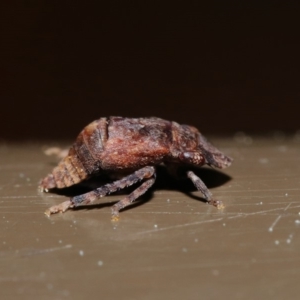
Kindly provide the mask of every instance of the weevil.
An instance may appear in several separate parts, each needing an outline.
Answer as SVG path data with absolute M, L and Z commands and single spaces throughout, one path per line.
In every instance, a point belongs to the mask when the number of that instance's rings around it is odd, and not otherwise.
M 44 213 L 49 216 L 58 212 L 64 212 L 68 209 L 85 204 L 90 204 L 102 197 L 140 182 L 142 183 L 134 191 L 112 206 L 112 219 L 117 220 L 119 216 L 119 211 L 129 205 L 148 190 L 155 182 L 157 166 L 162 164 L 172 169 L 182 165 L 186 166 L 199 167 L 205 164 L 213 167 L 222 168 L 228 167 L 233 160 L 209 143 L 206 139 L 195 127 L 187 125 L 181 125 L 173 121 L 168 121 L 157 117 L 141 118 L 108 117 L 98 119 L 86 126 L 80 133 L 68 153 L 52 171 L 52 172 L 41 181 L 40 186 L 41 190 L 47 192 L 53 189 L 60 189 L 72 186 L 90 178 L 102 174 L 111 178 L 111 182 L 107 183 L 92 191 L 75 196 L 60 204 L 51 207 Z M 197 189 L 201 192 L 208 203 L 218 207 L 222 206 L 221 201 L 214 200 L 211 193 L 200 178 L 191 170 L 187 169 L 185 175 L 191 180 Z

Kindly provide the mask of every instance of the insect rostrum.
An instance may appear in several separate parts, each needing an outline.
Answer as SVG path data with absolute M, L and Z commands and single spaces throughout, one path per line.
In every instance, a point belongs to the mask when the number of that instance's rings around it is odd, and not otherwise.
M 68 209 L 84 204 L 92 203 L 99 198 L 139 182 L 143 183 L 130 194 L 112 206 L 112 219 L 117 219 L 121 209 L 127 206 L 143 194 L 154 184 L 156 175 L 155 166 L 162 164 L 172 168 L 182 165 L 201 166 L 205 164 L 219 168 L 225 168 L 231 164 L 232 159 L 225 155 L 209 143 L 195 127 L 184 125 L 154 117 L 148 118 L 136 118 L 108 117 L 97 120 L 91 123 L 83 129 L 70 149 L 67 156 L 41 181 L 40 186 L 44 192 L 52 189 L 69 187 L 93 176 L 104 174 L 112 179 L 121 178 L 104 185 L 90 192 L 73 197 L 69 200 L 48 209 L 45 213 L 49 215 L 59 212 L 64 212 Z M 200 178 L 190 170 L 185 174 L 202 193 L 207 202 L 215 206 L 221 206 L 221 202 L 213 199 L 212 195 Z

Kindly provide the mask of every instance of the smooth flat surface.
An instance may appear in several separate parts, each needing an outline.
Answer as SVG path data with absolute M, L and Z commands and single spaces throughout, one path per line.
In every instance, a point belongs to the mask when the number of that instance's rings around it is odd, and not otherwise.
M 47 174 L 57 162 L 56 158 L 44 155 L 43 151 L 48 145 L 1 145 L 0 154 L 0 299 L 85 299 L 197 299 L 299 299 L 300 291 L 300 188 L 300 141 L 294 137 L 286 138 L 280 135 L 275 138 L 259 139 L 239 135 L 226 140 L 210 139 L 213 143 L 234 159 L 233 165 L 221 172 L 231 177 L 225 180 L 219 172 L 201 171 L 203 181 L 207 183 L 216 198 L 222 200 L 226 206 L 223 212 L 201 202 L 199 194 L 192 188 L 190 194 L 180 190 L 180 183 L 176 184 L 178 190 L 159 186 L 143 198 L 143 203 L 121 213 L 120 221 L 116 224 L 110 221 L 110 204 L 123 196 L 115 195 L 104 198 L 95 209 L 82 209 L 68 212 L 48 218 L 43 213 L 49 206 L 64 201 L 66 197 L 53 194 L 38 194 L 37 187 L 39 180 Z

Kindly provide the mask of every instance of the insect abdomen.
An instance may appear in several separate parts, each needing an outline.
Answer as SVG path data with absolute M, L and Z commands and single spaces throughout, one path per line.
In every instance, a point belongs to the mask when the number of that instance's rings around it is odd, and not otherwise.
M 45 190 L 56 188 L 61 188 L 68 187 L 75 184 L 80 182 L 88 177 L 88 173 L 75 153 L 73 147 L 72 147 L 69 152 L 68 156 L 66 157 L 54 168 L 50 174 L 43 179 L 41 183 L 41 187 Z
M 83 130 L 78 136 L 74 144 L 70 149 L 68 154 L 49 175 L 42 180 L 41 185 L 42 189 L 47 190 L 55 188 L 63 188 L 71 186 L 80 182 L 87 178 L 91 175 L 100 171 L 101 167 L 101 163 L 99 159 L 100 155 L 103 151 L 107 138 L 107 129 L 106 118 L 102 118 L 93 122 L 84 128 Z

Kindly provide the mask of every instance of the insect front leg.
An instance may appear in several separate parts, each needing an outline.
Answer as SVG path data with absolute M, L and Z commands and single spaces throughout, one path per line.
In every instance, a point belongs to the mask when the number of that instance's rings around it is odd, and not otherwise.
M 212 194 L 201 179 L 191 171 L 188 171 L 187 174 L 188 178 L 191 179 L 191 180 L 197 189 L 197 190 L 201 191 L 201 192 L 206 200 L 207 200 L 207 203 L 216 207 L 219 209 L 224 208 L 224 206 L 222 202 L 218 200 L 213 199 Z

